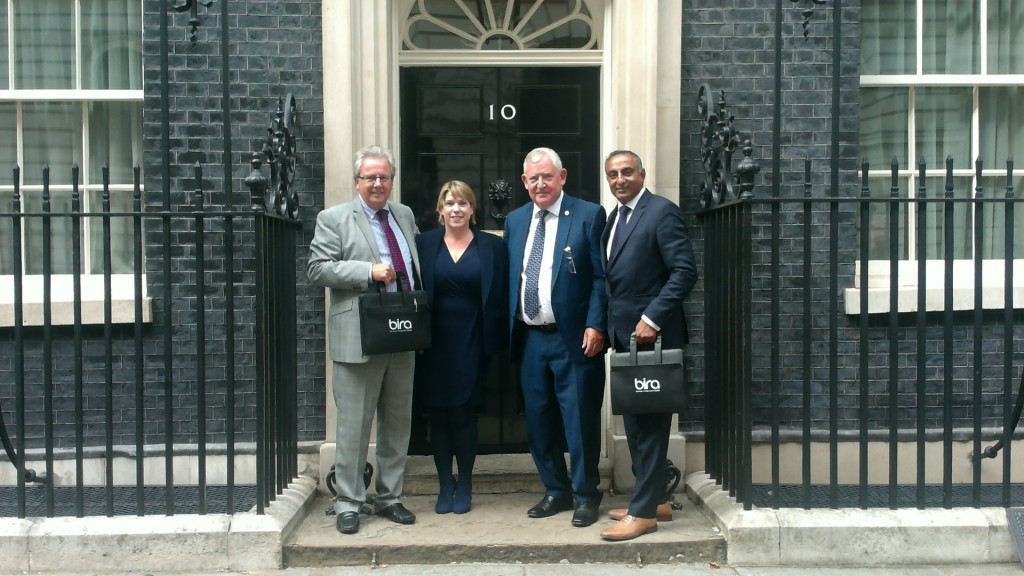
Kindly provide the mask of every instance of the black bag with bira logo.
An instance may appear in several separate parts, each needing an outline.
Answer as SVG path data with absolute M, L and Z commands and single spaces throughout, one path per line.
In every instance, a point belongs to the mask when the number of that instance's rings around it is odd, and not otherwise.
M 403 290 L 404 283 L 401 277 L 397 280 L 398 292 L 386 292 L 384 283 L 376 283 L 378 289 L 361 295 L 359 299 L 359 309 L 361 328 L 361 342 L 364 355 L 371 355 L 421 350 L 431 347 L 431 327 L 429 307 L 426 292 L 422 290 Z
M 688 405 L 688 395 L 684 364 L 684 349 L 663 350 L 660 333 L 656 339 L 654 350 L 638 352 L 635 333 L 630 337 L 630 351 L 613 353 L 610 360 L 611 368 L 611 402 L 613 414 L 678 413 L 685 411 Z

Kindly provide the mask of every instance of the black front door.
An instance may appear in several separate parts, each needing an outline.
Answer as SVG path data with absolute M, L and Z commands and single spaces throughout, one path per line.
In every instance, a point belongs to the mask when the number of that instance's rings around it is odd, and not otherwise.
M 577 68 L 402 68 L 400 79 L 402 139 L 401 162 L 399 169 L 402 202 L 412 208 L 422 231 L 438 226 L 436 204 L 439 187 L 448 180 L 461 180 L 469 184 L 478 198 L 477 222 L 484 230 L 501 232 L 506 214 L 530 200 L 521 182 L 523 156 L 535 147 L 550 147 L 558 153 L 568 174 L 565 192 L 597 203 L 600 196 L 600 139 L 599 68 Z M 494 360 L 486 388 L 486 401 L 480 421 L 480 453 L 527 452 L 525 420 L 518 377 L 506 354 Z M 425 422 L 417 413 L 410 452 L 416 454 L 429 454 Z

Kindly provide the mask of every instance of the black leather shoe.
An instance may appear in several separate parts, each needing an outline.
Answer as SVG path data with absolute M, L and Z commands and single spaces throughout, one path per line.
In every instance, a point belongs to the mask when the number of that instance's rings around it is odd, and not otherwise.
M 572 525 L 576 527 L 584 527 L 589 526 L 595 523 L 598 517 L 598 510 L 599 506 L 597 503 L 584 501 L 577 504 L 572 520 Z
M 354 534 L 358 532 L 360 525 L 359 512 L 349 511 L 338 514 L 336 522 L 336 526 L 338 531 L 343 534 Z
M 549 517 L 572 508 L 573 502 L 572 497 L 567 494 L 565 495 L 555 496 L 547 495 L 536 505 L 528 510 L 528 517 L 533 518 L 544 518 Z
M 414 523 L 416 519 L 415 515 L 407 509 L 400 503 L 396 503 L 375 512 L 377 515 L 387 518 L 394 522 L 401 524 L 410 525 Z

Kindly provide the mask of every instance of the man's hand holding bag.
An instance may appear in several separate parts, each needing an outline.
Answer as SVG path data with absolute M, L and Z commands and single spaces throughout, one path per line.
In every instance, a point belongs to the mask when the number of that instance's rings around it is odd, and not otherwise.
M 684 366 L 684 349 L 662 350 L 661 334 L 657 336 L 653 351 L 637 351 L 636 334 L 631 335 L 629 351 L 611 354 L 611 401 L 613 414 L 678 413 L 686 410 L 688 403 L 687 383 Z
M 359 297 L 359 309 L 361 328 L 361 338 L 363 353 L 369 355 L 422 350 L 431 347 L 431 333 L 430 314 L 426 292 L 422 290 L 404 291 L 401 275 L 397 280 L 398 292 L 385 292 L 383 283 L 377 283 L 377 291 L 369 291 Z

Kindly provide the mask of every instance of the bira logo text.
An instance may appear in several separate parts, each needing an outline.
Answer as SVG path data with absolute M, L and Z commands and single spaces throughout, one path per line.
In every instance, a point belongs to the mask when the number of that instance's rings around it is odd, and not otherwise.
M 660 381 L 656 379 L 639 378 L 635 378 L 634 383 L 636 391 L 641 392 L 656 392 L 660 390 Z
M 388 319 L 390 331 L 395 332 L 403 332 L 412 330 L 412 320 L 392 319 Z

